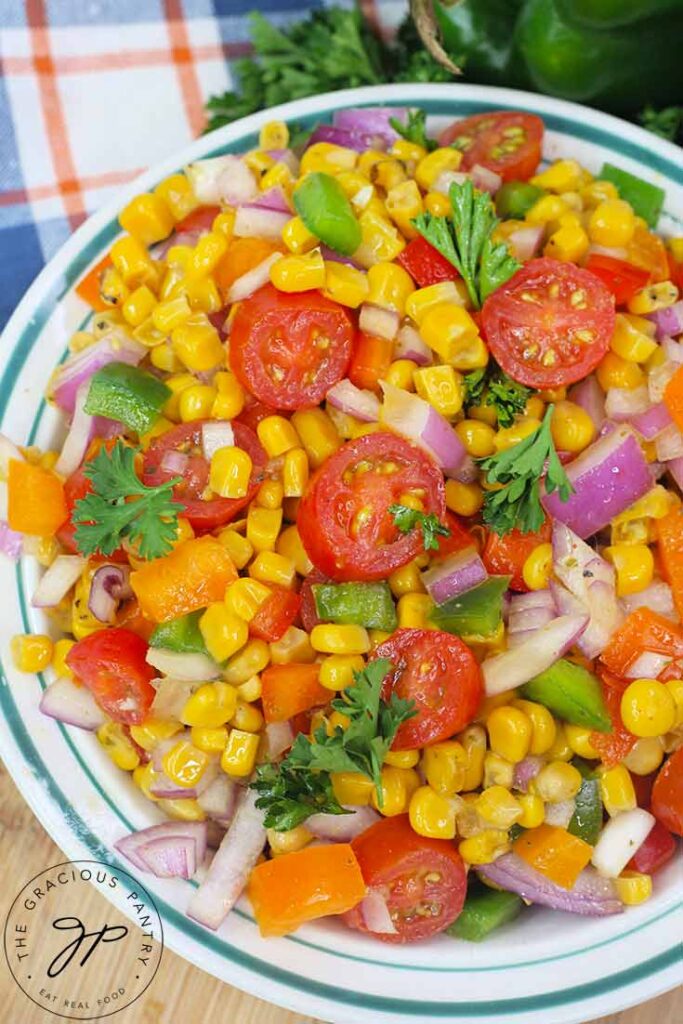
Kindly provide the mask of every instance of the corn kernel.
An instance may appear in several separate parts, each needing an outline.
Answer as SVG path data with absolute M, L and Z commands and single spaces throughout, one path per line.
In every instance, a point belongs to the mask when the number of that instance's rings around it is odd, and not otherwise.
M 446 480 L 445 490 L 447 507 L 456 514 L 467 517 L 475 515 L 483 505 L 484 497 L 482 488 L 477 483 L 462 483 L 454 479 Z
M 255 733 L 259 732 L 263 728 L 264 722 L 264 718 L 262 712 L 254 705 L 242 700 L 238 700 L 236 710 L 231 720 L 231 724 L 233 727 L 246 732 Z
M 261 582 L 245 577 L 236 580 L 227 588 L 225 596 L 225 604 L 230 613 L 237 616 L 246 622 L 250 622 L 260 607 L 271 594 L 271 590 Z
M 158 743 L 173 736 L 180 731 L 182 727 L 181 723 L 177 721 L 157 718 L 150 716 L 138 725 L 130 725 L 129 730 L 132 740 L 145 751 L 152 751 Z
M 454 838 L 456 833 L 455 803 L 446 797 L 436 793 L 430 786 L 421 786 L 411 795 L 409 807 L 409 817 L 411 826 L 417 834 L 422 836 L 449 840 Z
M 276 831 L 272 829 L 267 830 L 267 838 L 272 856 L 278 856 L 296 852 L 302 849 L 312 841 L 313 835 L 304 825 L 300 825 L 292 829 L 285 831 Z
M 174 328 L 171 335 L 173 348 L 175 353 L 187 369 L 198 372 L 210 371 L 225 361 L 225 354 L 218 332 L 203 313 L 195 313 L 182 324 Z
M 479 336 L 478 327 L 468 312 L 460 305 L 449 302 L 444 302 L 434 306 L 425 313 L 419 326 L 421 337 L 437 354 L 441 360 L 463 370 L 469 370 L 485 366 L 488 360 L 488 355 L 483 342 Z
M 275 458 L 294 448 L 299 445 L 299 438 L 292 424 L 282 416 L 274 415 L 263 418 L 257 425 L 257 434 L 269 457 Z
M 285 497 L 301 497 L 305 492 L 308 481 L 308 457 L 304 449 L 296 447 L 286 451 L 283 467 L 283 488 Z
M 489 824 L 497 828 L 508 829 L 521 818 L 523 811 L 516 798 L 503 785 L 493 785 L 483 790 L 474 805 L 478 814 Z
M 487 829 L 479 834 L 463 840 L 459 845 L 458 849 L 461 856 L 466 863 L 472 865 L 479 865 L 493 862 L 496 858 L 509 851 L 510 845 L 507 831 L 499 829 Z
M 504 451 L 512 447 L 533 434 L 542 425 L 538 420 L 528 417 L 520 417 L 512 426 L 498 430 L 494 439 L 494 446 L 497 452 Z
M 251 543 L 244 537 L 235 530 L 229 529 L 222 530 L 217 539 L 226 549 L 233 563 L 238 570 L 244 568 L 253 556 L 253 549 Z
M 369 287 L 367 275 L 357 268 L 329 260 L 325 265 L 325 282 L 323 290 L 323 294 L 328 298 L 350 308 L 358 308 L 368 297 Z
M 568 743 L 574 753 L 581 757 L 589 759 L 598 759 L 599 755 L 593 746 L 591 740 L 591 730 L 584 727 L 570 723 L 564 723 L 564 729 Z
M 673 699 L 676 712 L 675 726 L 683 724 L 683 679 L 672 679 L 666 682 L 665 687 Z M 55 648 L 55 658 L 52 663 L 56 666 L 56 662 L 58 642 Z
M 272 264 L 270 270 L 270 281 L 279 291 L 291 293 L 324 288 L 326 283 L 325 265 L 319 248 L 305 254 L 284 256 Z
M 457 171 L 462 161 L 462 153 L 451 147 L 440 147 L 425 155 L 418 163 L 415 170 L 415 178 L 422 189 L 428 192 L 442 173 L 449 171 Z
M 358 154 L 352 149 L 325 142 L 318 142 L 308 147 L 301 158 L 300 169 L 301 176 L 314 171 L 319 171 L 333 175 L 340 171 L 354 169 L 358 161 Z
M 548 760 L 567 762 L 573 758 L 574 753 L 568 741 L 566 731 L 563 723 L 555 721 L 556 731 L 556 735 L 554 743 L 546 753 Z
M 45 635 L 37 634 L 15 635 L 11 641 L 11 652 L 14 664 L 19 671 L 27 673 L 39 673 L 49 666 L 52 660 L 54 647 L 51 638 Z
M 546 589 L 552 572 L 553 560 L 552 545 L 548 543 L 542 543 L 533 549 L 524 562 L 522 573 L 525 585 L 532 591 Z
M 582 168 L 577 161 L 570 159 L 562 159 L 556 161 L 545 170 L 531 178 L 531 183 L 539 188 L 558 193 L 577 190 L 583 183 L 584 178 Z
M 230 732 L 227 744 L 221 756 L 221 767 L 228 775 L 240 778 L 250 775 L 254 767 L 259 744 L 259 738 L 257 734 L 233 728 Z
M 635 215 L 629 204 L 622 199 L 606 199 L 597 206 L 590 215 L 588 226 L 591 241 L 596 244 L 611 247 L 622 247 L 628 245 L 632 238 L 635 230 Z
M 482 784 L 486 746 L 486 733 L 480 725 L 472 725 L 462 732 L 458 738 L 465 751 L 466 757 L 465 775 L 463 782 L 463 791 L 470 792 L 478 788 Z
M 166 817 L 184 821 L 202 821 L 206 819 L 206 814 L 196 799 L 180 798 L 176 799 L 158 799 L 156 802 L 159 809 Z
M 481 458 L 492 454 L 494 450 L 494 441 L 495 433 L 491 426 L 475 419 L 465 419 L 455 425 L 456 433 L 465 447 L 469 455 L 475 458 Z
M 292 416 L 292 423 L 308 456 L 310 463 L 316 469 L 341 446 L 341 440 L 337 431 L 329 417 L 322 409 L 315 408 L 297 410 Z
M 537 827 L 543 823 L 545 819 L 545 806 L 539 795 L 528 793 L 518 795 L 517 800 L 522 809 L 522 814 L 517 823 L 524 828 L 533 828 Z
M 653 891 L 652 879 L 650 875 L 633 871 L 624 871 L 621 875 L 613 880 L 618 897 L 625 906 L 635 906 L 643 903 L 650 899 Z
M 587 233 L 580 224 L 562 223 L 560 227 L 551 234 L 543 250 L 544 256 L 562 261 L 579 263 L 587 252 L 590 244 Z M 564 220 L 563 216 L 560 221 Z
M 162 768 L 166 775 L 182 788 L 193 788 L 203 776 L 209 763 L 209 758 L 207 754 L 195 747 L 187 740 L 181 739 L 165 753 L 162 759 Z
M 483 783 L 484 787 L 498 786 L 502 786 L 509 790 L 512 789 L 514 778 L 514 765 L 499 755 L 491 751 L 487 751 L 484 761 L 484 772 Z
M 126 771 L 132 771 L 138 767 L 140 760 L 138 753 L 121 725 L 114 722 L 106 722 L 96 731 L 97 738 L 107 754 L 117 767 Z
M 424 198 L 424 203 L 425 209 L 435 217 L 449 216 L 451 213 L 451 208 L 448 196 L 440 192 L 429 191 Z
M 228 736 L 228 728 L 224 725 L 215 727 L 193 726 L 191 729 L 191 742 L 198 749 L 206 753 L 213 754 L 221 754 L 227 744 Z
M 578 770 L 572 765 L 562 761 L 552 761 L 543 767 L 529 785 L 529 791 L 537 795 L 546 802 L 555 803 L 569 800 L 576 796 L 582 784 L 582 777 Z
M 406 812 L 412 795 L 420 784 L 419 777 L 413 769 L 406 769 L 384 766 L 381 770 L 381 784 L 378 791 L 374 788 L 371 795 L 371 802 L 375 809 L 386 817 L 394 816 Z
M 442 365 L 419 369 L 414 372 L 414 382 L 417 393 L 428 402 L 443 416 L 447 418 L 453 418 L 462 408 L 464 397 L 464 388 L 462 376 L 451 366 Z
M 154 770 L 151 760 L 144 764 L 140 764 L 133 770 L 132 775 L 133 782 L 141 791 L 145 797 L 155 803 L 159 798 L 151 792 L 151 787 L 158 778 L 160 774 Z
M 247 515 L 247 530 L 246 535 L 255 552 L 273 551 L 282 523 L 283 514 L 281 508 L 271 509 L 252 505 Z
M 420 759 L 420 752 L 417 750 L 411 750 L 391 751 L 386 752 L 383 763 L 393 767 L 406 769 L 416 767 Z
M 248 627 L 245 621 L 230 611 L 225 604 L 218 602 L 208 606 L 199 620 L 199 627 L 210 655 L 217 662 L 225 661 L 243 647 L 248 638 Z
M 421 194 L 416 182 L 412 180 L 407 180 L 396 184 L 388 190 L 385 201 L 386 209 L 391 219 L 405 237 L 409 239 L 417 237 L 418 233 L 411 221 L 425 211 Z
M 367 300 L 372 303 L 398 312 L 399 316 L 403 317 L 406 301 L 415 289 L 412 278 L 403 268 L 396 264 L 383 262 L 379 262 L 369 268 L 367 275 L 369 289 Z
M 525 216 L 527 223 L 538 225 L 545 225 L 559 220 L 560 217 L 570 212 L 568 204 L 558 196 L 552 195 L 545 195 L 540 198 L 527 212 Z
M 146 246 L 150 246 L 168 237 L 174 226 L 174 220 L 172 214 L 162 196 L 157 193 L 145 193 L 135 197 L 124 207 L 119 216 L 119 222 L 122 228 Z
M 302 544 L 296 525 L 292 525 L 283 530 L 278 539 L 276 546 L 276 551 L 293 562 L 297 572 L 304 576 L 308 575 L 312 570 L 313 566 Z
M 654 353 L 659 351 L 656 341 L 646 333 L 637 322 L 641 319 L 635 316 L 631 317 L 623 314 L 616 314 L 615 329 L 610 344 L 611 350 L 624 360 L 637 363 L 645 363 Z
M 121 276 L 115 268 L 110 266 L 103 271 L 100 280 L 100 286 L 99 290 L 101 300 L 111 306 L 123 306 L 129 295 L 129 290 L 126 285 Z
M 368 806 L 375 788 L 372 780 L 363 774 L 350 772 L 334 772 L 330 775 L 335 798 L 342 804 L 356 806 Z
M 354 260 L 364 268 L 368 268 L 377 263 L 393 261 L 405 247 L 405 242 L 399 231 L 389 219 L 374 210 L 366 209 L 360 215 L 359 219 L 362 235 L 361 244 L 354 254 Z
M 651 549 L 643 544 L 619 544 L 606 547 L 603 551 L 604 557 L 613 564 L 616 570 L 617 584 L 617 595 L 621 597 L 639 592 L 647 588 L 652 582 L 654 574 L 654 559 Z
M 595 426 L 590 416 L 582 407 L 568 400 L 562 400 L 557 402 L 554 408 L 551 423 L 551 430 L 554 442 L 557 448 L 573 453 L 578 453 L 588 446 L 592 441 L 595 435 Z
M 642 369 L 638 364 L 624 360 L 614 352 L 610 351 L 604 357 L 596 369 L 596 376 L 601 387 L 605 392 L 612 388 L 621 388 L 632 390 L 642 385 L 645 379 Z
M 54 643 L 52 659 L 52 666 L 58 678 L 64 677 L 69 678 L 73 678 L 73 674 L 66 662 L 66 656 L 74 645 L 74 641 L 65 638 L 59 640 Z
M 677 301 L 679 294 L 678 288 L 669 280 L 648 285 L 635 294 L 626 304 L 631 314 L 644 315 L 669 307 Z
M 422 629 L 431 628 L 427 618 L 435 605 L 427 593 L 407 593 L 400 597 L 397 604 L 397 615 L 399 628 L 407 628 Z
M 209 484 L 212 490 L 222 497 L 231 498 L 241 498 L 247 495 L 252 472 L 252 460 L 245 450 L 233 446 L 217 449 L 212 455 L 210 467 Z
M 486 723 L 489 736 L 489 743 L 491 750 L 513 763 L 519 762 L 528 754 L 533 733 L 533 728 L 531 720 L 523 711 L 511 706 L 503 706 L 495 709 L 489 716 Z
M 186 389 L 180 394 L 178 402 L 178 409 L 181 422 L 191 422 L 195 420 L 208 418 L 210 414 L 216 395 L 216 390 L 208 385 L 196 384 Z
M 136 239 L 131 236 L 125 236 L 115 242 L 110 251 L 112 262 L 128 288 L 134 289 L 143 284 L 148 284 L 152 289 L 156 287 L 158 280 L 157 270 L 145 247 Z
M 425 593 L 425 589 L 419 567 L 414 560 L 404 566 L 394 571 L 389 577 L 388 581 L 393 595 L 397 598 L 399 598 L 406 594 L 417 593 Z
M 177 173 L 165 178 L 154 190 L 155 195 L 162 199 L 175 221 L 181 221 L 197 208 L 199 203 L 185 174 Z
M 223 679 L 234 686 L 240 686 L 265 669 L 270 661 L 270 653 L 267 643 L 259 639 L 252 639 L 236 654 L 229 660 L 223 671 Z
M 637 737 L 653 737 L 662 736 L 672 729 L 676 720 L 676 705 L 672 694 L 663 683 L 653 679 L 637 679 L 629 683 L 624 691 L 621 701 L 621 713 L 623 722 L 627 730 Z
M 194 691 L 186 702 L 179 717 L 184 725 L 214 728 L 224 725 L 233 717 L 237 704 L 237 693 L 235 688 L 223 682 L 203 684 Z
M 138 327 L 151 316 L 153 311 L 157 304 L 156 296 L 147 285 L 142 285 L 129 293 L 122 306 L 122 315 L 131 326 Z
M 319 681 L 324 687 L 333 691 L 342 690 L 353 683 L 354 673 L 361 672 L 364 667 L 364 660 L 360 655 L 348 654 L 332 654 L 324 659 L 321 663 Z
M 640 737 L 623 760 L 623 764 L 630 773 L 641 776 L 648 775 L 658 770 L 662 763 L 664 756 L 664 748 L 663 737 Z
M 265 583 L 270 583 L 288 588 L 294 584 L 297 569 L 291 559 L 273 551 L 261 551 L 256 557 L 249 567 L 249 574 L 252 578 Z
M 233 419 L 241 413 L 244 407 L 245 399 L 244 392 L 236 377 L 230 372 L 221 371 L 215 374 L 213 384 L 218 393 L 212 408 L 211 415 L 213 419 Z
M 602 802 L 610 817 L 631 809 L 637 806 L 636 794 L 629 771 L 622 763 L 610 769 L 602 768 L 598 771 Z
M 371 649 L 367 630 L 363 627 L 355 625 L 333 624 L 321 624 L 314 627 L 310 635 L 310 641 L 314 650 L 323 653 L 334 654 L 357 655 L 366 653 Z
M 282 234 L 283 241 L 290 252 L 296 255 L 300 255 L 314 249 L 319 243 L 317 238 L 308 229 L 303 222 L 300 217 L 296 216 L 289 220 L 283 229 Z

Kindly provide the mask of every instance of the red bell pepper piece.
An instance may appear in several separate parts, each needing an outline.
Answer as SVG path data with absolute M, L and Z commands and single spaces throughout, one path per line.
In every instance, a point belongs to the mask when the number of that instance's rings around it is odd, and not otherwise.
M 627 869 L 651 875 L 660 870 L 673 856 L 677 845 L 673 836 L 658 820 L 644 842 L 628 864 Z
M 273 588 L 272 592 L 259 608 L 249 624 L 249 631 L 252 636 L 270 643 L 278 641 L 293 623 L 299 613 L 302 601 L 301 595 L 282 588 Z
M 459 273 L 452 263 L 448 260 L 424 238 L 421 236 L 410 241 L 397 258 L 397 262 L 412 276 L 418 286 L 422 288 L 438 283 L 455 279 L 459 277 Z
M 592 732 L 590 739 L 591 744 L 599 755 L 603 763 L 608 767 L 613 767 L 621 762 L 628 754 L 636 743 L 636 737 L 627 730 L 622 721 L 620 708 L 622 695 L 630 681 L 613 675 L 604 669 L 599 673 L 601 678 L 604 700 L 612 722 L 612 729 L 611 733 Z
M 632 612 L 615 632 L 601 655 L 602 661 L 612 675 L 624 677 L 631 664 L 643 653 L 650 652 L 666 655 L 674 659 L 683 658 L 683 629 L 664 617 L 642 606 Z

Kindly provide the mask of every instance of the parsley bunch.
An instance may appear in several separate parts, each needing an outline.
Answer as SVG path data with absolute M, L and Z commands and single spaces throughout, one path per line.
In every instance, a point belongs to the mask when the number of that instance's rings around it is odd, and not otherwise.
M 170 552 L 177 535 L 177 519 L 184 506 L 174 501 L 172 497 L 173 488 L 182 478 L 176 477 L 158 486 L 146 487 L 135 472 L 135 457 L 138 451 L 118 440 L 110 452 L 104 445 L 96 457 L 85 464 L 84 472 L 92 483 L 92 491 L 76 502 L 72 518 L 75 528 L 74 540 L 80 553 L 86 556 L 96 553 L 109 556 L 126 540 L 136 545 L 140 556 L 146 560 L 160 557 Z
M 437 536 L 449 537 L 451 530 L 441 522 L 433 512 L 428 514 L 399 504 L 393 504 L 387 509 L 394 519 L 394 523 L 399 531 L 404 534 L 419 526 L 422 530 L 424 551 L 438 550 L 439 546 Z
M 449 194 L 452 211 L 451 216 L 437 217 L 429 213 L 420 214 L 412 222 L 422 236 L 456 267 L 464 281 L 474 307 L 478 310 L 489 295 L 508 280 L 521 266 L 503 243 L 494 243 L 491 236 L 499 221 L 495 214 L 490 194 L 476 191 L 469 179 L 461 184 L 452 183 Z
M 476 370 L 464 376 L 464 385 L 465 391 L 464 406 L 485 404 L 496 409 L 499 427 L 510 427 L 514 421 L 515 416 L 524 412 L 528 400 L 532 393 L 531 389 L 513 380 L 491 360 L 486 368 Z
M 255 781 L 250 785 L 259 794 L 255 805 L 265 811 L 264 825 L 277 831 L 288 831 L 318 812 L 338 814 L 345 813 L 334 794 L 330 778 L 331 772 L 362 772 L 374 782 L 381 807 L 381 766 L 401 724 L 414 716 L 413 702 L 401 699 L 392 693 L 388 702 L 381 698 L 381 686 L 392 665 L 387 659 L 377 659 L 354 675 L 354 683 L 344 691 L 344 696 L 331 702 L 333 708 L 347 716 L 350 725 L 344 730 L 338 725 L 330 737 L 324 725 L 317 729 L 312 740 L 300 733 L 288 755 L 279 765 L 267 764 L 258 766 Z
M 540 500 L 540 482 L 545 471 L 545 489 L 548 494 L 558 490 L 561 500 L 567 502 L 573 490 L 557 454 L 551 434 L 551 420 L 554 407 L 551 403 L 547 410 L 542 424 L 530 435 L 514 446 L 479 461 L 489 484 L 502 484 L 500 489 L 486 492 L 482 514 L 484 521 L 496 534 L 503 535 L 516 528 L 525 533 L 538 531 L 542 525 L 545 517 Z

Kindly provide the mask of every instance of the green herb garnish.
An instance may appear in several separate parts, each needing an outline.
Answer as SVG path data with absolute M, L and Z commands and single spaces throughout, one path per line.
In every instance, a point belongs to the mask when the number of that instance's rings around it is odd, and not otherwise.
M 408 111 L 407 120 L 405 124 L 401 123 L 397 118 L 390 118 L 389 123 L 402 137 L 410 142 L 419 146 L 428 151 L 434 150 L 437 146 L 437 141 L 427 136 L 426 129 L 426 112 L 420 109 Z
M 683 106 L 671 106 L 657 110 L 649 104 L 639 115 L 640 122 L 646 129 L 669 141 L 676 142 L 683 131 Z
M 393 504 L 387 509 L 394 519 L 394 523 L 401 533 L 408 533 L 418 526 L 422 529 L 424 551 L 439 549 L 438 536 L 449 537 L 451 530 L 441 522 L 433 512 L 428 514 L 399 504 Z
M 516 415 L 524 413 L 527 402 L 533 390 L 513 380 L 491 360 L 486 368 L 473 371 L 464 377 L 465 396 L 464 401 L 465 407 L 485 404 L 496 409 L 499 427 L 508 427 L 512 425 Z
M 154 487 L 144 486 L 135 472 L 135 457 L 138 451 L 119 440 L 110 451 L 103 446 L 95 458 L 85 464 L 84 473 L 92 483 L 92 492 L 76 502 L 72 518 L 75 528 L 74 540 L 80 553 L 86 556 L 96 553 L 109 556 L 126 540 L 135 545 L 140 556 L 145 559 L 158 558 L 170 552 L 177 535 L 177 518 L 185 506 L 173 500 L 172 489 L 182 478 L 176 477 Z

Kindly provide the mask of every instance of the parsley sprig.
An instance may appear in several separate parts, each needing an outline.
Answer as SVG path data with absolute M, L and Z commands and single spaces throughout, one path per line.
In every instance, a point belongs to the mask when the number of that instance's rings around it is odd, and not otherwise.
M 467 406 L 483 404 L 495 408 L 499 426 L 504 428 L 512 425 L 516 415 L 523 413 L 527 402 L 532 393 L 531 389 L 511 379 L 507 374 L 491 361 L 487 368 L 475 370 L 464 376 L 464 386 L 465 390 L 464 405 Z
M 345 730 L 338 725 L 330 736 L 323 724 L 317 729 L 312 740 L 303 734 L 299 734 L 288 755 L 279 765 L 267 764 L 258 766 L 255 781 L 250 785 L 259 794 L 255 805 L 265 811 L 265 826 L 280 831 L 289 830 L 317 812 L 338 814 L 346 813 L 335 797 L 330 778 L 332 772 L 360 772 L 372 779 L 376 787 L 378 802 L 381 806 L 381 766 L 401 724 L 414 716 L 413 702 L 398 698 L 393 692 L 387 702 L 380 697 L 382 684 L 391 667 L 389 660 L 380 658 L 368 664 L 364 670 L 354 674 L 354 683 L 344 691 L 344 697 L 333 700 L 330 706 L 348 717 L 350 723 Z
M 182 478 L 176 477 L 158 486 L 146 487 L 135 472 L 135 458 L 137 451 L 118 440 L 110 451 L 103 446 L 97 456 L 85 464 L 84 471 L 92 483 L 92 491 L 76 502 L 72 518 L 75 528 L 74 540 L 80 553 L 87 556 L 96 553 L 111 555 L 125 539 L 135 545 L 142 559 L 152 559 L 167 554 L 171 549 L 177 534 L 177 517 L 184 507 L 172 499 L 173 488 Z
M 394 519 L 394 523 L 400 532 L 405 534 L 417 527 L 422 529 L 424 551 L 438 550 L 439 546 L 437 536 L 449 537 L 451 530 L 441 522 L 433 512 L 428 514 L 399 504 L 393 504 L 387 509 Z
M 551 434 L 551 420 L 554 406 L 550 404 L 547 410 L 542 424 L 530 435 L 514 446 L 479 461 L 489 484 L 502 484 L 500 489 L 486 492 L 482 514 L 484 521 L 496 534 L 503 535 L 516 528 L 523 533 L 536 532 L 543 525 L 544 515 L 540 500 L 540 482 L 545 471 L 545 490 L 549 494 L 557 490 L 562 501 L 567 502 L 573 490 L 557 454 Z
M 406 140 L 423 148 L 428 151 L 434 150 L 437 146 L 437 140 L 427 136 L 426 125 L 426 114 L 423 109 L 408 110 L 406 123 L 404 124 L 396 118 L 390 118 L 389 123 L 394 130 Z
M 449 191 L 452 212 L 450 216 L 437 217 L 429 213 L 420 214 L 412 222 L 423 237 L 457 268 L 466 285 L 471 301 L 476 309 L 480 309 L 486 297 L 508 280 L 521 267 L 504 243 L 493 243 L 492 234 L 499 221 L 495 214 L 491 197 L 486 193 L 476 191 L 469 179 L 462 183 L 453 183 Z

